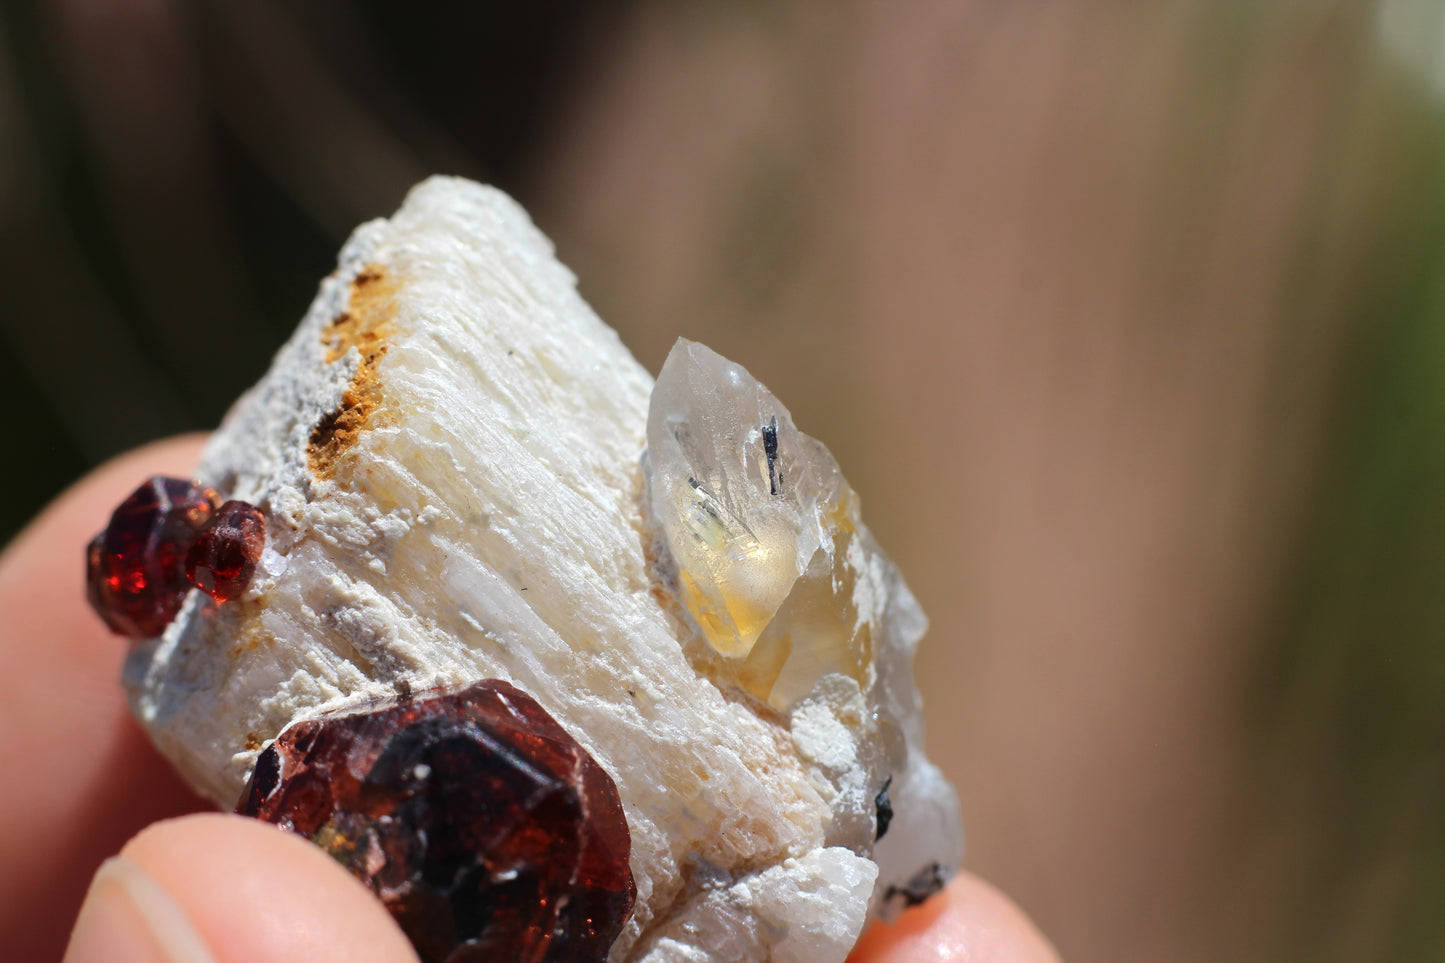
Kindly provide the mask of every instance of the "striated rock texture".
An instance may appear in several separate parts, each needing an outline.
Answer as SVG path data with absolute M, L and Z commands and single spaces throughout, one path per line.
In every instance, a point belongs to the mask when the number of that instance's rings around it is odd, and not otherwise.
M 235 805 L 263 748 L 293 722 L 362 708 L 397 694 L 504 679 L 535 699 L 614 780 L 630 830 L 637 905 L 610 953 L 610 960 L 843 960 L 871 909 L 883 913 L 936 889 L 962 855 L 954 792 L 926 760 L 910 655 L 926 624 L 910 592 L 859 521 L 856 498 L 822 445 L 795 430 L 785 408 L 742 370 L 697 345 L 680 344 L 658 386 L 576 293 L 574 280 L 520 208 L 496 190 L 441 177 L 417 187 L 397 215 L 359 228 L 274 368 L 235 407 L 204 453 L 200 481 L 265 513 L 267 545 L 242 596 L 223 603 L 193 591 L 164 635 L 136 643 L 124 674 L 133 709 L 155 741 L 196 787 L 227 808 Z

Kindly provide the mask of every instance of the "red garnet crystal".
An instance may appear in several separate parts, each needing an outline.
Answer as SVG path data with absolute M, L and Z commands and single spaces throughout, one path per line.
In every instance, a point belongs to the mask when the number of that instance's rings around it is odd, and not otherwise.
M 261 755 L 237 811 L 267 820 L 314 840 L 376 892 L 408 935 L 424 963 L 603 961 L 630 914 L 636 894 L 629 866 L 630 835 L 614 782 L 583 748 L 530 697 L 503 680 L 485 680 L 454 694 L 426 695 L 360 714 L 304 721 L 287 728 Z
M 113 633 L 135 637 L 158 636 L 176 616 L 190 587 L 185 572 L 186 555 L 197 533 L 216 508 L 219 499 L 214 491 L 186 480 L 154 476 L 138 488 L 114 512 L 108 526 L 87 548 L 88 600 Z
M 186 574 L 190 582 L 217 600 L 223 602 L 239 597 L 251 580 L 265 545 L 265 519 L 258 508 L 246 502 L 233 500 L 221 506 L 199 531 L 186 558 Z

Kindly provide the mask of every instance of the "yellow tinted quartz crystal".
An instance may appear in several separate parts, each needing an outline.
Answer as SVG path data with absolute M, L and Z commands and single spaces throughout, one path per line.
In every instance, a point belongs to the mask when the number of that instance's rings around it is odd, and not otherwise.
M 727 667 L 738 685 L 782 712 L 807 695 L 825 674 L 845 674 L 866 691 L 872 682 L 872 636 L 881 612 L 883 588 L 890 567 L 860 521 L 857 498 L 824 445 L 796 430 L 788 410 L 744 369 L 695 342 L 680 340 L 668 357 L 653 393 L 649 418 L 647 467 L 650 515 L 675 565 L 679 599 L 716 653 L 736 662 Z

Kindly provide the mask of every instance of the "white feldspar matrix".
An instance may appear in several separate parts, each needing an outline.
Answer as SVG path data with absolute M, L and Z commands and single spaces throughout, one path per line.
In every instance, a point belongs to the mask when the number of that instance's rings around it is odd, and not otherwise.
M 267 376 L 238 402 L 208 445 L 198 476 L 225 496 L 261 507 L 268 540 L 260 568 L 242 598 L 219 604 L 194 591 L 163 636 L 135 644 L 124 679 L 135 715 L 192 784 L 227 809 L 235 805 L 262 749 L 292 722 L 366 708 L 389 696 L 500 678 L 527 693 L 584 747 L 615 781 L 629 827 L 637 901 L 611 961 L 842 961 L 871 911 L 886 914 L 935 890 L 957 865 L 963 844 L 954 792 L 923 755 L 921 711 L 911 675 L 912 652 L 927 623 L 906 586 L 859 519 L 857 499 L 824 446 L 795 429 L 787 409 L 740 367 L 684 340 L 654 382 L 576 293 L 574 280 L 521 209 L 502 193 L 460 179 L 434 178 L 417 187 L 394 217 L 361 226 Z

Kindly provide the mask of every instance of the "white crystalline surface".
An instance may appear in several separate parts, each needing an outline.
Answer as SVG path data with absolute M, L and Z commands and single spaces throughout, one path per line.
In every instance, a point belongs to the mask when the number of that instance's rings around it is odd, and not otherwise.
M 298 330 L 262 381 L 237 404 L 209 445 L 199 473 L 225 495 L 259 504 L 268 519 L 268 552 L 244 598 L 219 606 L 196 592 L 164 636 L 135 646 L 124 679 L 136 717 L 194 785 L 227 809 L 236 803 L 260 748 L 292 722 L 402 692 L 501 677 L 531 694 L 615 779 L 630 826 L 638 902 L 611 960 L 843 960 L 871 908 L 884 913 L 933 887 L 956 866 L 962 845 L 954 792 L 925 758 L 910 656 L 926 622 L 904 583 L 858 519 L 857 500 L 823 446 L 797 431 L 785 409 L 740 367 L 682 341 L 657 385 L 577 294 L 573 279 L 520 208 L 497 190 L 439 177 L 416 188 L 396 216 L 358 229 Z M 877 800 L 886 783 L 894 819 L 875 847 Z

